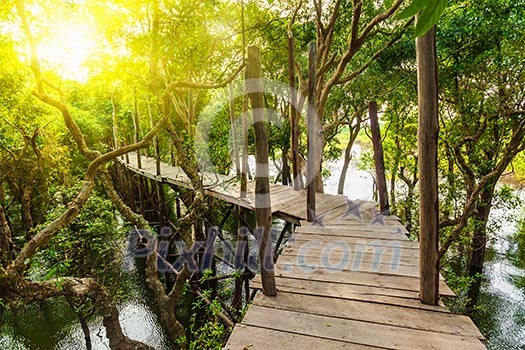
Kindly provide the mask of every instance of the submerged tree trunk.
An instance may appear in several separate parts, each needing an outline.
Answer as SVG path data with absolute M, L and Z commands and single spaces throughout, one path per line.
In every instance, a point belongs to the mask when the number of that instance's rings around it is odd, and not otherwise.
M 346 147 L 344 157 L 343 165 L 342 167 L 338 185 L 338 194 L 343 195 L 344 193 L 344 189 L 348 170 L 351 160 L 352 157 L 351 152 L 352 146 L 352 142 L 349 141 Z
M 87 350 L 92 350 L 91 334 L 88 323 L 86 317 L 81 313 L 83 312 L 77 312 L 77 316 L 81 325 L 82 330 L 84 334 L 85 341 Z
M 358 111 L 352 119 L 348 124 L 349 130 L 349 140 L 346 146 L 345 150 L 343 166 L 341 172 L 338 185 L 338 194 L 343 194 L 348 170 L 352 157 L 351 151 L 354 144 L 361 129 L 362 117 L 362 112 Z
M 473 218 L 475 223 L 474 228 L 474 233 L 471 245 L 471 253 L 469 261 L 469 265 L 468 276 L 473 278 L 473 282 L 469 287 L 468 293 L 469 301 L 469 308 L 473 307 L 477 304 L 479 297 L 482 279 L 480 275 L 483 273 L 483 269 L 485 257 L 487 238 L 487 226 L 492 204 L 492 201 L 495 189 L 495 184 L 488 184 L 482 192 L 480 196 L 480 200 Z

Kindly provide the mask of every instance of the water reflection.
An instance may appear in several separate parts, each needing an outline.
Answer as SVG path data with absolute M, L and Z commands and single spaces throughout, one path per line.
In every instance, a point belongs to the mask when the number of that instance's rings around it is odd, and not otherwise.
M 506 209 L 494 209 L 490 216 L 492 220 L 503 217 L 510 219 L 503 221 L 497 236 L 490 246 L 490 260 L 486 264 L 485 271 L 486 281 L 482 286 L 478 309 L 473 315 L 473 319 L 487 339 L 486 345 L 489 349 L 502 350 L 525 349 L 525 243 L 524 229 L 519 219 L 523 216 L 523 207 L 518 207 L 510 212 Z M 525 197 L 525 191 L 518 194 L 523 201 Z
M 40 305 L 34 303 L 21 311 L 14 313 L 7 312 L 0 316 L 0 349 L 19 350 L 85 350 L 86 346 L 83 333 L 75 314 L 67 303 L 58 299 L 44 302 Z M 133 339 L 141 341 L 160 350 L 168 350 L 167 341 L 153 311 L 148 294 L 141 276 L 140 267 L 136 268 L 133 259 L 127 258 L 125 265 L 129 271 L 125 275 L 124 280 L 125 298 L 119 306 L 121 325 L 126 335 Z M 91 317 L 89 321 L 93 350 L 107 350 L 109 347 L 101 317 Z

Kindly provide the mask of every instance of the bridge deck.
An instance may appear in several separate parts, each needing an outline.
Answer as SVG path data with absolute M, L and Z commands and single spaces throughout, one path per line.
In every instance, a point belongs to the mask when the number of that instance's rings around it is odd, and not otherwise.
M 225 347 L 229 350 L 298 348 L 306 346 L 324 349 L 484 349 L 483 337 L 469 317 L 450 313 L 444 305 L 434 306 L 423 305 L 418 299 L 419 283 L 419 243 L 409 241 L 405 235 L 406 231 L 397 218 L 378 215 L 373 203 L 361 201 L 348 202 L 344 196 L 317 194 L 317 223 L 306 222 L 306 193 L 282 185 L 271 185 L 272 214 L 302 225 L 296 229 L 293 238 L 283 250 L 275 267 L 278 295 L 270 298 L 258 293 L 241 323 L 236 325 Z M 229 177 L 213 175 L 203 180 L 208 195 L 254 210 L 253 182 L 247 199 L 240 199 L 238 183 Z M 181 169 L 162 163 L 160 176 L 155 175 L 155 161 L 150 158 L 142 158 L 142 170 L 137 169 L 135 156 L 130 155 L 130 164 L 125 165 L 135 172 L 156 180 L 190 188 L 189 182 Z M 452 292 L 441 279 L 440 292 L 442 296 L 453 296 Z M 262 285 L 257 277 L 251 284 L 256 288 Z

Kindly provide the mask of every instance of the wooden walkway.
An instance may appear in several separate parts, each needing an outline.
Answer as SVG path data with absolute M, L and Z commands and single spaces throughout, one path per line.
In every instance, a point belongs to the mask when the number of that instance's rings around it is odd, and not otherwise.
M 236 325 L 225 347 L 228 350 L 267 350 L 308 347 L 321 350 L 344 349 L 484 349 L 483 337 L 469 317 L 450 313 L 445 306 L 425 306 L 418 300 L 419 282 L 419 244 L 406 239 L 406 230 L 396 217 L 385 217 L 377 214 L 374 203 L 362 201 L 349 201 L 343 196 L 317 194 L 317 223 L 306 222 L 306 192 L 275 184 L 271 189 L 272 214 L 300 225 L 278 259 L 275 268 L 278 293 L 276 297 L 268 297 L 258 293 L 241 323 Z M 238 183 L 228 177 L 211 175 L 204 179 L 206 194 L 254 211 L 253 182 L 249 188 L 248 199 L 240 199 Z M 130 164 L 125 165 L 135 172 L 156 180 L 186 187 L 191 186 L 181 169 L 162 163 L 160 176 L 155 175 L 155 160 L 142 157 L 142 170 L 137 169 L 135 157 L 130 154 Z M 439 291 L 443 297 L 454 295 L 442 279 Z M 251 285 L 256 288 L 262 285 L 256 276 Z

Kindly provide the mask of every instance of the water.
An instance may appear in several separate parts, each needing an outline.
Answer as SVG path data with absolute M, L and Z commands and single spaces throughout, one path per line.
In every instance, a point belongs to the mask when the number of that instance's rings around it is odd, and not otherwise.
M 4 350 L 82 350 L 86 349 L 84 336 L 76 315 L 65 302 L 57 299 L 50 301 L 46 301 L 41 305 L 33 304 L 13 315 L 8 313 L 0 315 L 0 349 Z M 125 333 L 130 338 L 141 341 L 159 350 L 165 350 L 169 349 L 167 340 L 159 324 L 142 277 L 142 266 L 136 267 L 137 262 L 140 266 L 141 262 L 128 257 L 124 262 L 125 270 L 123 294 L 125 299 L 119 304 L 120 322 Z M 90 317 L 89 322 L 93 350 L 110 350 L 101 317 Z
M 344 195 L 353 200 L 358 199 L 373 201 L 373 192 L 374 180 L 372 175 L 370 172 L 358 169 L 357 164 L 362 151 L 361 145 L 357 143 L 352 147 L 353 156 L 349 166 L 344 188 Z M 330 194 L 337 194 L 339 179 L 344 162 L 343 158 L 335 161 L 327 162 L 323 167 L 330 172 L 329 177 L 325 179 L 324 184 L 325 193 Z
M 524 215 L 523 206 L 510 210 L 506 209 L 493 209 L 491 215 L 491 221 L 503 218 L 496 237 L 488 246 L 488 254 L 489 261 L 486 263 L 484 273 L 486 280 L 482 285 L 480 298 L 477 311 L 473 315 L 473 319 L 487 339 L 487 348 L 497 350 L 511 350 L 525 349 L 525 230 L 520 223 Z M 525 198 L 525 191 L 517 192 L 523 201 Z

